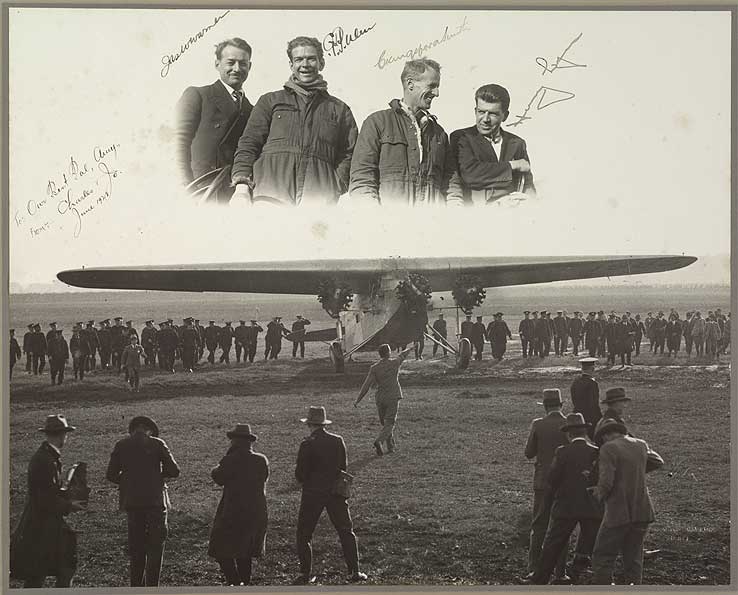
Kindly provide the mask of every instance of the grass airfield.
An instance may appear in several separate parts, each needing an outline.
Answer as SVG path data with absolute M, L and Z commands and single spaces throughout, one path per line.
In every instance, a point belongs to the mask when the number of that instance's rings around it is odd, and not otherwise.
M 70 524 L 79 531 L 79 566 L 74 585 L 82 587 L 127 586 L 126 515 L 117 511 L 117 489 L 103 478 L 113 443 L 124 436 L 131 416 L 145 414 L 155 418 L 183 473 L 169 485 L 172 508 L 161 586 L 222 586 L 218 565 L 206 556 L 210 527 L 220 494 L 209 473 L 229 447 L 225 432 L 239 422 L 250 423 L 259 440 L 254 447 L 270 459 L 271 472 L 267 493 L 270 520 L 266 556 L 254 566 L 255 585 L 286 586 L 299 571 L 293 540 L 301 490 L 293 478 L 298 445 L 308 431 L 299 421 L 310 405 L 324 405 L 347 446 L 350 470 L 356 477 L 351 507 L 364 571 L 368 572 L 370 585 L 511 585 L 525 573 L 532 493 L 533 465 L 522 455 L 530 423 L 543 409 L 536 404 L 544 387 L 560 387 L 569 410 L 568 388 L 578 369 L 574 356 L 523 360 L 513 347 L 509 358 L 499 363 L 487 358 L 464 372 L 455 369 L 453 356 L 433 358 L 427 345 L 423 361 L 407 360 L 400 377 L 405 391 L 397 426 L 398 452 L 379 458 L 371 445 L 379 427 L 373 400 L 369 395 L 356 409 L 352 405 L 374 354 L 358 354 L 341 376 L 333 372 L 322 345 L 310 344 L 306 360 L 292 359 L 286 342 L 279 360 L 226 365 L 201 363 L 193 374 L 143 371 L 139 394 L 127 391 L 121 374 L 98 370 L 79 382 L 71 381 L 69 367 L 64 385 L 51 387 L 47 376 L 30 377 L 17 365 L 11 387 L 10 414 L 10 526 L 15 527 L 25 500 L 26 463 L 43 437 L 36 430 L 47 413 L 63 412 L 77 428 L 62 453 L 65 464 L 87 461 L 92 492 L 89 511 L 68 516 Z M 645 350 L 631 368 L 598 368 L 601 393 L 611 386 L 624 386 L 633 400 L 626 414 L 629 428 L 662 455 L 667 465 L 649 476 L 649 487 L 658 517 L 647 538 L 646 549 L 659 551 L 645 562 L 644 584 L 722 585 L 730 583 L 730 374 L 727 357 L 720 364 L 653 356 Z M 314 571 L 322 585 L 345 585 L 345 569 L 336 535 L 325 514 L 314 535 Z

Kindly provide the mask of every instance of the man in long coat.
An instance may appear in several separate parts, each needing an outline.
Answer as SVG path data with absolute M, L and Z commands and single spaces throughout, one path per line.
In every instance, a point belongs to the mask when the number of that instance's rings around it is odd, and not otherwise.
M 216 559 L 228 585 L 250 585 L 252 570 L 252 558 L 261 557 L 265 550 L 266 533 L 268 520 L 265 487 L 269 474 L 268 460 L 264 455 L 253 452 L 253 444 L 257 439 L 249 425 L 238 423 L 235 429 L 226 433 L 231 442 L 228 451 L 211 473 L 212 479 L 224 489 L 216 512 L 210 537 L 208 555 Z
M 61 451 L 66 442 L 67 434 L 75 430 L 62 415 L 49 415 L 43 428 L 38 429 L 47 436 L 31 459 L 28 468 L 28 491 L 26 504 L 19 524 L 11 539 L 11 576 L 23 580 L 25 588 L 40 588 L 44 586 L 45 578 L 50 575 L 56 577 L 56 587 L 70 587 L 77 564 L 77 543 L 76 534 L 67 524 L 63 517 L 71 512 L 85 510 L 82 502 L 69 499 L 62 488 L 62 474 Z
M 599 401 L 599 386 L 596 380 L 593 376 L 595 365 L 598 360 L 594 357 L 579 359 L 582 369 L 582 374 L 572 382 L 570 389 L 573 412 L 582 414 L 585 420 L 589 425 L 588 436 L 593 439 L 595 426 L 602 416 Z
M 503 313 L 498 312 L 494 314 L 494 319 L 489 325 L 486 331 L 487 337 L 490 342 L 493 359 L 494 358 L 499 361 L 503 359 L 506 349 L 507 340 L 512 338 L 510 330 L 506 322 L 502 320 Z

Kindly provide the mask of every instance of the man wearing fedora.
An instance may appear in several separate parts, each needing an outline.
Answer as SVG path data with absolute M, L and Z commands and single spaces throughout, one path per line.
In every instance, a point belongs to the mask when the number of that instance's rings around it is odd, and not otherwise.
M 527 580 L 533 579 L 539 563 L 543 541 L 548 527 L 551 508 L 553 502 L 551 490 L 548 483 L 549 470 L 557 448 L 567 443 L 566 436 L 560 429 L 566 420 L 561 411 L 563 405 L 560 391 L 557 387 L 543 390 L 543 401 L 538 405 L 543 405 L 546 415 L 533 421 L 525 449 L 525 456 L 529 459 L 535 459 L 533 514 L 531 523 Z M 563 582 L 565 575 L 566 553 L 565 549 L 556 565 L 556 579 Z
M 395 448 L 394 429 L 398 412 L 399 402 L 403 397 L 401 387 L 399 383 L 399 369 L 413 348 L 412 346 L 400 352 L 397 358 L 390 358 L 391 350 L 389 344 L 382 344 L 378 349 L 380 360 L 371 366 L 354 404 L 356 408 L 371 387 L 377 385 L 375 400 L 382 429 L 373 444 L 378 455 L 383 456 L 382 443 L 386 443 L 388 452 L 393 452 Z
M 632 399 L 626 395 L 624 387 L 615 387 L 607 390 L 605 399 L 600 402 L 608 407 L 602 413 L 602 417 L 596 424 L 593 436 L 596 436 L 601 425 L 608 419 L 613 419 L 621 424 L 625 424 L 623 416 L 624 412 L 626 406 Z
M 71 512 L 84 510 L 83 502 L 69 499 L 62 488 L 62 474 L 61 451 L 66 442 L 67 434 L 75 430 L 62 415 L 49 415 L 40 431 L 45 434 L 45 439 L 31 459 L 28 468 L 28 490 L 26 504 L 18 526 L 11 539 L 11 577 L 24 580 L 25 588 L 42 588 L 48 575 L 56 577 L 56 587 L 70 587 L 77 564 L 77 545 L 76 534 L 65 522 L 64 517 Z
M 649 524 L 655 521 L 654 511 L 646 485 L 646 473 L 661 467 L 665 462 L 645 441 L 628 436 L 626 426 L 615 419 L 605 419 L 595 432 L 595 439 L 601 442 L 598 461 L 599 469 L 597 485 L 588 489 L 604 506 L 604 516 L 595 542 L 592 561 L 593 573 L 593 584 L 611 584 L 614 565 L 618 555 L 622 553 L 623 571 L 626 584 L 641 584 L 643 565 L 643 545 Z
M 252 573 L 252 558 L 259 558 L 264 554 L 267 526 L 267 509 L 265 486 L 269 473 L 269 465 L 266 456 L 253 452 L 253 444 L 258 438 L 251 431 L 250 425 L 238 423 L 234 430 L 225 433 L 230 440 L 230 446 L 225 456 L 211 472 L 212 479 L 224 489 L 216 512 L 209 543 L 208 554 L 217 560 L 228 585 L 250 585 Z
M 588 434 L 591 440 L 594 435 L 594 430 L 597 422 L 601 419 L 602 415 L 599 403 L 599 386 L 596 380 L 593 376 L 595 365 L 599 360 L 595 357 L 586 357 L 579 360 L 582 370 L 582 374 L 573 381 L 570 390 L 573 412 L 581 413 L 589 427 Z
M 136 416 L 129 423 L 129 436 L 117 442 L 111 455 L 106 474 L 107 479 L 119 486 L 120 509 L 126 511 L 128 519 L 128 544 L 130 560 L 130 583 L 131 587 L 146 586 L 158 586 L 164 551 L 164 544 L 168 533 L 167 516 L 169 501 L 165 479 L 179 477 L 180 470 L 165 442 L 159 438 L 159 429 L 154 420 L 145 416 Z
M 587 491 L 593 480 L 593 469 L 597 459 L 598 449 L 587 440 L 587 430 L 590 426 L 581 413 L 572 413 L 566 416 L 566 422 L 560 429 L 566 436 L 569 443 L 556 449 L 549 473 L 548 480 L 553 500 L 550 516 L 550 522 L 543 543 L 541 556 L 536 573 L 531 582 L 535 584 L 547 584 L 560 556 L 565 555 L 570 536 L 578 523 L 580 530 L 579 537 L 572 567 L 572 576 L 576 576 L 589 564 L 602 514 L 598 504 Z
M 354 582 L 366 580 L 367 575 L 359 571 L 358 546 L 346 497 L 336 490 L 337 482 L 347 470 L 347 456 L 344 442 L 341 436 L 326 431 L 326 426 L 333 422 L 326 418 L 325 407 L 310 407 L 307 417 L 300 420 L 308 426 L 311 433 L 300 445 L 295 473 L 296 479 L 303 486 L 297 528 L 297 547 L 300 564 L 300 576 L 295 579 L 294 584 L 313 584 L 317 580 L 312 574 L 312 550 L 311 543 L 313 532 L 324 509 L 327 509 L 329 517 L 338 534 L 349 573 L 349 581 Z

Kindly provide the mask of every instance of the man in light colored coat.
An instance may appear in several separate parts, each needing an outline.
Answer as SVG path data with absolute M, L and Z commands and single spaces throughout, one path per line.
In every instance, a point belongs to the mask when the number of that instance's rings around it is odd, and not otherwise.
M 395 444 L 393 433 L 400 399 L 402 399 L 402 390 L 399 383 L 399 369 L 413 347 L 408 348 L 403 351 L 394 359 L 390 359 L 391 347 L 387 344 L 383 344 L 378 349 L 380 360 L 372 365 L 353 406 L 357 406 L 372 386 L 376 385 L 377 389 L 375 397 L 380 421 L 382 429 L 373 444 L 378 456 L 383 455 L 381 443 L 386 441 L 388 452 L 394 452 Z
M 626 427 L 615 419 L 608 419 L 600 425 L 594 438 L 603 442 L 599 454 L 599 473 L 597 486 L 588 488 L 598 500 L 604 504 L 604 515 L 596 540 L 593 553 L 593 584 L 611 584 L 613 570 L 617 556 L 622 553 L 624 580 L 630 584 L 641 584 L 643 565 L 643 545 L 649 524 L 655 521 L 654 511 L 646 485 L 646 473 L 661 467 L 665 462 L 656 452 L 651 450 L 645 441 L 628 436 Z

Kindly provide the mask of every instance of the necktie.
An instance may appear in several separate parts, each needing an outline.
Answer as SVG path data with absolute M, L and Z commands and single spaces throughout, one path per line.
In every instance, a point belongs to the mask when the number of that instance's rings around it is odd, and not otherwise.
M 233 97 L 240 111 L 243 94 L 242 90 L 234 90 L 232 94 Z

